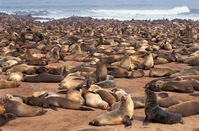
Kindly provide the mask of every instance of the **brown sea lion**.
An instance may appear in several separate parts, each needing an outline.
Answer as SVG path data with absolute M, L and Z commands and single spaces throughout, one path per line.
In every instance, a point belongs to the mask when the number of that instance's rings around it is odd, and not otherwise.
M 199 102 L 199 97 L 194 96 L 194 94 L 177 94 L 175 95 L 169 96 L 166 98 L 160 99 L 159 98 L 158 103 L 161 107 L 165 107 L 167 108 L 174 105 L 179 104 L 184 102 L 194 100 L 198 100 Z
M 0 89 L 14 88 L 21 86 L 20 85 L 20 84 L 14 81 L 6 81 L 8 80 L 1 79 L 0 82 Z
M 184 117 L 186 117 L 192 115 L 199 114 L 199 108 L 198 110 L 199 104 L 199 99 L 198 101 L 194 100 L 190 100 L 192 101 L 188 101 L 178 104 L 174 105 L 166 109 L 166 111 L 172 112 L 174 113 L 178 113 L 182 115 Z
M 152 91 L 148 89 L 146 89 L 145 92 L 147 96 L 145 104 L 145 113 L 146 117 L 143 123 L 143 125 L 148 125 L 150 121 L 151 122 L 154 122 L 159 123 L 168 124 L 183 123 L 182 115 L 177 113 L 172 113 L 164 110 L 160 108 L 157 101 L 157 97 L 155 93 Z
M 124 56 L 121 61 L 120 63 L 120 67 L 121 67 L 127 70 L 130 70 L 131 66 L 131 60 L 129 55 L 127 54 L 125 55 Z
M 149 69 L 154 67 L 154 62 L 153 58 L 152 53 L 147 52 L 146 55 L 146 57 L 143 63 L 142 64 L 142 68 L 145 70 L 149 70 Z
M 70 100 L 76 101 L 83 105 L 85 104 L 85 101 L 83 97 L 82 96 L 82 92 L 77 89 L 68 89 L 65 94 L 66 94 L 66 98 Z
M 21 65 L 16 65 L 5 72 L 8 74 L 12 72 L 20 72 L 30 75 L 35 74 L 36 70 L 36 67 L 25 64 L 19 64 Z
M 11 120 L 15 119 L 16 117 L 14 114 L 10 113 L 6 113 L 4 114 L 0 114 L 0 127 L 5 125 L 6 124 Z
M 78 72 L 76 73 L 71 73 L 66 76 L 60 83 L 59 86 L 60 86 L 59 89 L 74 89 L 75 88 L 85 80 L 85 77 L 80 75 L 80 73 Z
M 131 78 L 139 78 L 144 77 L 145 73 L 142 69 L 139 69 L 132 71 L 131 76 Z
M 108 109 L 109 105 L 106 101 L 102 100 L 102 98 L 96 93 L 89 91 L 84 91 L 83 96 L 85 100 L 85 104 L 88 106 L 101 109 L 106 110 Z
M 108 67 L 108 74 L 114 76 L 116 78 L 128 78 L 129 76 L 128 70 L 125 69 L 120 67 Z
M 170 76 L 172 74 L 177 72 L 177 71 L 167 68 L 154 68 L 150 69 L 149 73 L 149 77 L 161 77 Z
M 53 106 L 67 109 L 82 110 L 94 111 L 93 110 L 93 109 L 83 106 L 84 105 L 76 101 L 70 100 L 66 98 L 58 97 L 48 97 L 50 98 L 46 98 L 46 100 L 44 102 L 43 107 L 48 107 Z
M 19 72 L 14 72 L 16 73 L 10 73 L 8 76 L 8 80 L 11 81 L 18 81 L 16 82 L 22 81 L 24 76 L 23 73 Z
M 24 78 L 24 82 L 52 82 L 50 83 L 61 82 L 64 78 L 64 76 L 60 75 L 53 75 L 46 72 L 39 74 L 35 76 L 28 76 Z
M 98 94 L 99 94 L 102 99 L 102 100 L 106 101 L 109 105 L 110 107 L 113 103 L 117 102 L 117 96 L 113 93 L 112 93 L 109 91 L 105 89 L 98 89 L 93 91 Z
M 166 81 L 158 80 L 155 85 L 158 89 L 159 88 L 164 91 L 174 91 L 178 92 L 193 93 L 195 88 L 196 91 L 197 90 L 199 89 L 199 82 L 196 80 L 189 80 L 173 81 Z
M 30 117 L 42 115 L 46 113 L 47 111 L 40 107 L 35 107 L 27 105 L 23 103 L 17 101 L 7 100 L 3 100 L 3 104 L 5 107 L 7 113 L 12 113 L 18 117 Z
M 132 125 L 131 120 L 133 116 L 134 110 L 134 105 L 132 100 L 130 96 L 130 95 L 127 94 L 122 96 L 120 102 L 120 106 L 114 110 L 107 112 L 104 114 L 98 116 L 88 124 L 98 126 L 109 125 L 113 125 L 124 124 L 126 128 L 127 127 Z
M 53 92 L 45 91 L 35 91 L 37 92 L 33 92 L 32 96 L 36 97 L 40 97 L 45 94 L 45 98 L 52 97 L 57 97 L 60 95 Z
M 108 73 L 106 65 L 102 63 L 99 61 L 98 61 L 96 65 L 96 72 L 95 70 L 96 78 L 97 82 L 103 81 L 107 79 L 107 71 Z
M 5 96 L 1 98 L 4 100 L 4 99 L 7 100 L 17 101 L 23 103 L 23 99 L 20 97 L 14 96 L 11 94 L 5 94 Z

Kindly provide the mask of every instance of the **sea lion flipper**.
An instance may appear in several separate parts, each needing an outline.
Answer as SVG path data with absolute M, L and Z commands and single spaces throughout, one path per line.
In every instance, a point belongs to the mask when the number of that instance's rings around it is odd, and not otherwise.
M 94 109 L 84 106 L 83 105 L 80 109 L 80 110 L 85 111 L 94 111 Z
M 126 127 L 131 127 L 132 125 L 132 124 L 131 120 L 129 116 L 125 116 L 123 119 L 123 123 L 125 126 Z
M 49 109 L 50 108 L 53 110 L 58 111 L 57 107 L 52 105 L 49 105 Z
M 151 122 L 146 118 L 148 117 L 146 117 L 142 124 L 144 125 L 142 126 L 146 126 Z

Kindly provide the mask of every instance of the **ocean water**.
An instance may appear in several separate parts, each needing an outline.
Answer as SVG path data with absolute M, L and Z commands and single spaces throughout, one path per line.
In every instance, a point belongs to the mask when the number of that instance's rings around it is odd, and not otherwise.
M 146 19 L 164 19 L 162 18 L 173 19 L 178 18 L 182 19 L 186 19 L 199 20 L 199 0 L 0 0 L 0 12 L 12 14 L 25 15 L 31 15 L 34 17 L 48 18 L 53 19 L 66 18 L 72 16 L 86 16 L 95 18 L 116 19 L 122 20 L 141 19 L 141 20 Z

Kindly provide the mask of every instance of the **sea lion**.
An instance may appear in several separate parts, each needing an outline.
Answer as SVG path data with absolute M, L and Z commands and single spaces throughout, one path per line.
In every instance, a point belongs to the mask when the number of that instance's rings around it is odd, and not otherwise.
M 7 94 L 1 99 L 5 100 L 3 99 L 8 100 L 17 101 L 23 103 L 23 99 L 20 97 L 14 96 L 11 94 Z
M 95 83 L 97 85 L 101 87 L 102 88 L 111 88 L 116 87 L 116 82 L 113 80 L 107 80 L 109 79 Z
M 60 86 L 59 89 L 74 89 L 75 88 L 84 81 L 85 81 L 85 77 L 80 75 L 80 73 L 78 72 L 76 73 L 71 73 L 66 76 L 60 83 L 59 86 Z
M 97 82 L 103 81 L 107 79 L 107 71 L 108 73 L 106 65 L 102 63 L 99 61 L 98 61 L 96 65 L 96 72 L 95 70 L 96 78 Z
M 109 105 L 106 101 L 102 100 L 102 98 L 96 93 L 89 91 L 84 91 L 83 96 L 85 100 L 85 104 L 88 106 L 101 109 L 106 110 L 108 109 Z
M 177 72 L 177 71 L 167 68 L 154 68 L 150 69 L 149 73 L 149 77 L 161 77 L 170 76 L 172 74 Z
M 172 112 L 174 113 L 178 113 L 182 115 L 184 117 L 186 117 L 192 115 L 199 114 L 199 108 L 198 110 L 199 104 L 199 99 L 198 101 L 194 100 L 190 100 L 192 101 L 188 101 L 178 104 L 174 105 L 166 109 L 166 111 Z
M 53 92 L 45 91 L 35 91 L 37 92 L 33 92 L 32 96 L 36 97 L 40 97 L 45 94 L 45 98 L 52 97 L 57 97 L 60 95 Z
M 98 116 L 88 124 L 98 126 L 107 125 L 113 125 L 124 124 L 126 128 L 127 127 L 132 125 L 131 120 L 133 116 L 134 110 L 134 105 L 132 100 L 130 96 L 130 95 L 127 94 L 122 96 L 120 102 L 120 106 L 114 110 L 107 112 L 104 114 Z
M 128 70 L 125 69 L 121 67 L 108 67 L 108 74 L 114 76 L 116 78 L 128 78 L 129 76 Z
M 189 80 L 173 81 L 166 81 L 158 80 L 155 85 L 158 89 L 159 88 L 164 91 L 174 91 L 178 92 L 193 93 L 195 88 L 196 91 L 197 90 L 199 89 L 199 82 L 196 80 Z
M 14 88 L 21 86 L 20 85 L 20 84 L 14 81 L 8 81 L 4 79 L 1 79 L 0 82 L 0 89 Z
M 198 100 L 199 102 L 199 97 L 194 96 L 194 94 L 175 94 L 177 95 L 168 96 L 167 98 L 159 99 L 158 102 L 159 106 L 168 108 L 168 107 L 178 104 L 188 101 L 194 100 Z
M 127 54 L 125 54 L 122 59 L 120 63 L 120 67 L 121 67 L 127 70 L 130 70 L 131 64 L 131 60 L 129 55 Z
M 144 62 L 142 64 L 142 68 L 145 70 L 149 70 L 149 69 L 154 67 L 154 62 L 152 54 L 153 53 L 147 52 L 146 55 Z
M 14 72 L 16 73 L 11 73 L 8 75 L 8 79 L 6 80 L 13 81 L 17 81 L 18 82 L 23 80 L 23 75 L 24 77 L 23 73 L 19 72 Z
M 14 114 L 10 113 L 6 113 L 4 114 L 0 114 L 0 127 L 5 125 L 6 124 L 11 120 L 16 119 L 16 116 Z
M 139 78 L 144 77 L 145 73 L 142 69 L 139 69 L 132 71 L 131 76 L 131 78 Z
M 44 102 L 43 107 L 48 107 L 53 106 L 67 109 L 82 110 L 94 111 L 93 110 L 93 109 L 83 106 L 83 104 L 76 101 L 71 100 L 66 98 L 58 97 L 48 97 L 50 98 L 46 98 L 46 100 Z
M 93 91 L 98 94 L 99 94 L 102 99 L 102 100 L 106 101 L 109 105 L 110 107 L 113 103 L 117 102 L 117 96 L 113 93 L 112 93 L 109 91 L 105 89 L 98 89 Z
M 24 78 L 24 82 L 52 82 L 50 83 L 61 82 L 64 78 L 64 76 L 60 75 L 56 75 L 50 74 L 46 72 L 39 74 L 35 76 L 27 76 Z
M 85 104 L 85 101 L 83 97 L 82 96 L 82 92 L 77 89 L 68 89 L 65 94 L 66 94 L 66 97 L 64 97 L 70 100 L 76 101 L 83 105 Z
M 148 125 L 150 121 L 151 122 L 155 122 L 159 123 L 168 124 L 183 123 L 182 115 L 177 113 L 173 113 L 166 111 L 159 107 L 157 100 L 157 98 L 156 94 L 152 91 L 148 89 L 146 89 L 145 92 L 147 96 L 145 104 L 145 115 L 146 115 L 145 119 L 143 123 L 143 125 Z
M 35 107 L 22 103 L 17 101 L 7 100 L 3 100 L 3 104 L 5 107 L 7 113 L 12 113 L 18 117 L 31 117 L 45 114 L 47 111 L 40 107 Z

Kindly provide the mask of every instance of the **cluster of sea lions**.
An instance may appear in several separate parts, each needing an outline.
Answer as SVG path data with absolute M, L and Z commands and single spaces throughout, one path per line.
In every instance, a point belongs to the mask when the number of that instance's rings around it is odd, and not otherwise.
M 198 114 L 199 96 L 195 91 L 199 91 L 199 69 L 198 65 L 199 61 L 198 57 L 199 41 L 199 25 L 198 21 L 174 19 L 170 21 L 166 19 L 161 20 L 145 21 L 133 20 L 121 22 L 117 20 L 93 19 L 89 17 L 70 17 L 66 19 L 55 20 L 42 23 L 29 16 L 19 16 L 0 13 L 0 74 L 5 77 L 0 79 L 0 89 L 16 88 L 20 88 L 20 83 L 26 82 L 35 83 L 43 82 L 46 83 L 59 83 L 58 93 L 45 91 L 35 92 L 30 96 L 26 97 L 15 94 L 7 94 L 1 98 L 1 106 L 0 126 L 17 117 L 28 117 L 42 115 L 47 112 L 44 108 L 50 108 L 54 110 L 58 108 L 89 111 L 95 110 L 96 108 L 106 110 L 107 112 L 98 116 L 88 123 L 95 126 L 124 124 L 126 128 L 132 125 L 134 110 L 138 108 L 145 108 L 146 119 L 143 124 L 150 122 L 156 122 L 168 124 L 183 123 L 182 117 Z M 146 96 L 134 97 L 122 89 L 118 88 L 115 78 L 137 79 L 142 77 L 160 77 L 153 80 L 145 85 Z M 184 63 L 194 67 L 182 70 L 167 68 L 160 68 L 155 66 L 171 62 Z M 186 93 L 190 94 L 179 94 L 175 96 L 171 96 L 166 93 L 154 93 L 154 91 L 164 91 Z M 166 107 L 165 111 L 162 107 Z

